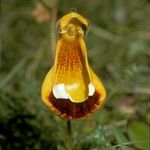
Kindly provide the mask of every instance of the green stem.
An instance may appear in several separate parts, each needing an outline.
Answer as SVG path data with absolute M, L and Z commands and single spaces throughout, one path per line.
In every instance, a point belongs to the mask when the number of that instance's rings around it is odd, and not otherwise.
M 67 121 L 67 150 L 73 150 L 73 143 L 72 134 L 71 125 L 71 121 Z

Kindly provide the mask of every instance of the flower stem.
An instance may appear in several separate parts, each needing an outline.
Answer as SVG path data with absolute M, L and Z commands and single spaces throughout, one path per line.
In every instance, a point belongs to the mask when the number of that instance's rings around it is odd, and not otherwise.
M 71 121 L 67 121 L 67 150 L 73 150 L 73 143 L 72 134 L 71 125 Z

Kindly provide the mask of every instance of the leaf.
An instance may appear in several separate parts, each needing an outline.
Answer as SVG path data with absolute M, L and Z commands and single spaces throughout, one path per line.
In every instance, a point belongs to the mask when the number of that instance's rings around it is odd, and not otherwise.
M 61 145 L 57 145 L 57 150 L 65 150 Z
M 114 129 L 114 133 L 117 143 L 118 141 L 118 147 L 120 144 L 120 150 L 130 150 L 130 148 L 124 144 L 128 143 L 128 140 L 127 139 L 123 134 L 119 128 L 115 128 L 117 129 Z
M 101 149 L 102 150 L 106 150 L 110 149 L 113 150 L 110 144 L 109 143 L 108 139 L 107 139 L 104 131 L 103 128 L 101 128 L 100 126 L 96 128 L 92 130 L 92 131 L 88 133 L 88 135 L 84 137 L 82 142 L 81 144 L 81 148 L 79 149 L 83 150 L 81 149 L 88 150 L 99 150 L 100 147 Z
M 130 125 L 129 123 L 128 129 L 128 133 L 131 140 L 132 141 L 136 142 L 135 143 L 135 146 L 142 149 L 143 150 L 149 150 L 150 133 L 150 127 L 146 124 L 142 122 L 136 121 L 134 123 L 133 121 Z

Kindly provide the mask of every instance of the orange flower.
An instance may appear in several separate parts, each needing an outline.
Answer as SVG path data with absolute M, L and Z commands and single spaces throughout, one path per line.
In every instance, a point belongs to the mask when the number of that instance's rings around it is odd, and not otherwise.
M 77 13 L 71 12 L 60 19 L 58 23 L 59 33 L 59 38 L 57 42 L 56 49 L 56 54 L 54 64 L 48 73 L 43 83 L 42 88 L 42 98 L 44 102 L 50 110 L 58 115 L 62 118 L 68 120 L 85 118 L 91 114 L 100 107 L 101 107 L 105 100 L 106 94 L 105 89 L 102 83 L 90 67 L 88 61 L 87 56 L 87 52 L 85 43 L 84 39 L 84 35 L 89 25 L 88 21 L 83 17 Z

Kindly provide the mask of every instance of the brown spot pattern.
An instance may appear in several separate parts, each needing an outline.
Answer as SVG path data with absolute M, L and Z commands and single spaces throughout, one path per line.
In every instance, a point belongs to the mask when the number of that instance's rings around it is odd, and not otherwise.
M 89 96 L 87 100 L 83 102 L 79 103 L 74 103 L 68 99 L 56 99 L 52 93 L 50 94 L 48 98 L 50 103 L 51 103 L 53 107 L 58 111 L 56 112 L 60 112 L 59 116 L 64 119 L 68 120 L 75 119 L 80 119 L 85 117 L 89 115 L 93 112 L 100 107 L 101 103 L 100 102 L 100 97 L 99 93 L 95 92 L 93 96 Z M 53 111 L 55 112 L 54 109 Z

